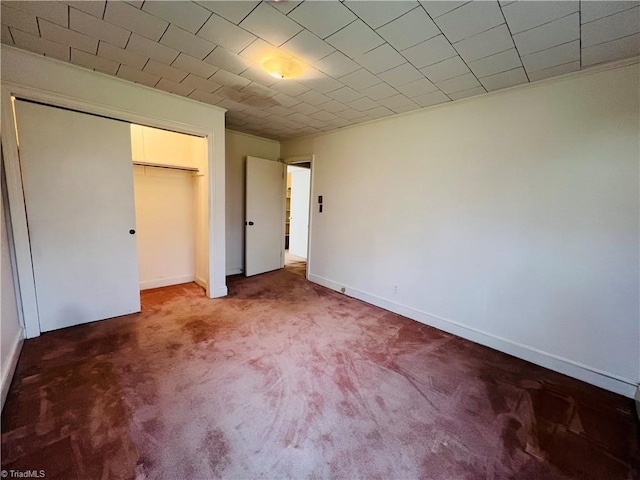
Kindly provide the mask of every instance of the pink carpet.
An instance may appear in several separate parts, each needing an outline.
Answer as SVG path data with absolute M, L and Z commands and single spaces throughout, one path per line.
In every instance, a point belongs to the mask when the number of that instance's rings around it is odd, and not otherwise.
M 190 284 L 142 292 L 143 313 L 52 332 L 26 342 L 2 417 L 2 469 L 45 469 L 48 478 L 227 479 L 289 478 L 384 479 L 638 479 L 638 428 L 632 401 L 472 343 L 307 282 L 302 276 L 284 270 L 250 278 L 230 277 L 228 298 L 208 300 L 197 286 Z

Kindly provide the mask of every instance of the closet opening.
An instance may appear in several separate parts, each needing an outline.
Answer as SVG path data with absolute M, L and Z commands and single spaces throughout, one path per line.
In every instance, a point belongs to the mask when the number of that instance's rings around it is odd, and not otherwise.
M 306 277 L 309 239 L 309 224 L 311 185 L 311 162 L 305 162 L 287 165 L 285 220 L 285 268 Z
M 207 145 L 206 138 L 131 123 L 131 143 L 133 166 L 137 246 L 138 258 L 139 286 L 141 291 L 155 288 L 194 282 L 206 290 L 207 265 L 206 242 L 207 217 L 206 212 L 206 179 Z

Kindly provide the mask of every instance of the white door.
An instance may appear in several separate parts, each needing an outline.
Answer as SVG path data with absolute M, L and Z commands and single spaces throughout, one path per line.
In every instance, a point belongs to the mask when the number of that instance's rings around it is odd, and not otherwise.
M 297 167 L 290 167 L 291 171 L 291 190 L 290 221 L 289 250 L 290 254 L 307 259 L 308 239 L 309 213 L 310 191 L 310 169 Z
M 16 111 L 20 158 L 41 332 L 140 311 L 135 225 L 133 174 L 129 123 L 21 101 L 16 101 Z
M 284 232 L 284 204 L 285 200 L 284 181 L 285 166 L 281 163 L 254 157 L 247 157 L 246 168 L 246 184 L 245 249 L 245 275 L 250 276 L 278 269 L 283 266 Z

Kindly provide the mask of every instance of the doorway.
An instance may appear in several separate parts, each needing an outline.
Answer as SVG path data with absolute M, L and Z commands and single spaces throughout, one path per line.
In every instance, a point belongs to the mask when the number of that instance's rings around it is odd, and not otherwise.
M 311 180 L 311 162 L 302 162 L 288 165 L 287 172 L 285 218 L 285 268 L 295 273 L 306 277 L 309 239 Z

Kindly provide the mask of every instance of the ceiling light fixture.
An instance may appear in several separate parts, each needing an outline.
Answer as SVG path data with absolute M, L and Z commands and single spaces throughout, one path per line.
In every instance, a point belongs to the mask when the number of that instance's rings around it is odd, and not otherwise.
M 264 70 L 272 76 L 279 79 L 287 79 L 299 76 L 303 70 L 302 66 L 293 60 L 279 57 L 273 57 L 265 60 L 262 64 Z

